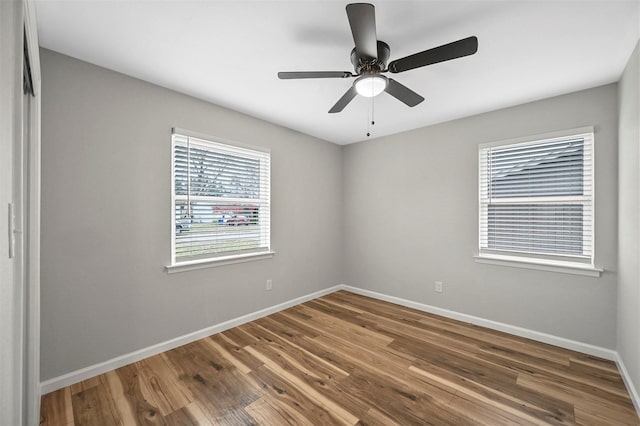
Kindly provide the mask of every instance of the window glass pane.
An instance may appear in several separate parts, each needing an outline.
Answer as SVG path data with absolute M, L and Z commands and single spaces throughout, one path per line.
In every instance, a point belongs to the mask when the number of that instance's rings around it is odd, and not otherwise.
M 261 237 L 262 229 L 259 220 L 261 206 L 253 204 L 229 204 L 210 202 L 196 202 L 176 201 L 176 257 L 199 256 L 224 252 L 236 252 L 261 248 Z
M 490 175 L 491 198 L 547 196 L 560 195 L 584 195 L 584 144 L 582 140 L 577 141 L 559 142 L 551 144 L 540 144 L 535 147 L 494 149 L 490 151 L 488 156 Z
M 260 198 L 260 164 L 259 160 L 218 153 L 192 147 L 190 155 L 190 185 L 191 195 L 242 198 Z
M 186 195 L 188 190 L 191 196 L 203 196 L 245 198 L 260 198 L 260 160 L 213 152 L 203 149 L 177 145 L 174 149 L 175 183 L 176 195 Z
M 584 242 L 584 207 L 580 205 L 568 205 L 504 204 L 488 205 L 488 248 L 498 250 L 524 251 L 542 253 L 569 254 L 582 254 Z

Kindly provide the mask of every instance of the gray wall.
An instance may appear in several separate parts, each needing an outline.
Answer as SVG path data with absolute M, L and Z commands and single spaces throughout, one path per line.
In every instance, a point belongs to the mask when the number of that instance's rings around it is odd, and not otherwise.
M 375 291 L 608 348 L 616 346 L 618 87 L 614 84 L 356 144 L 341 147 L 43 49 L 42 224 L 42 379 L 46 380 L 342 282 Z M 588 125 L 596 127 L 596 264 L 607 271 L 597 278 L 474 263 L 473 256 L 477 250 L 477 144 Z M 170 129 L 174 126 L 272 149 L 272 242 L 277 255 L 273 259 L 169 275 L 163 271 L 170 258 Z M 434 280 L 444 281 L 445 292 L 434 293 Z M 265 279 L 274 279 L 274 291 L 264 292 Z
M 42 101 L 42 381 L 304 295 L 342 282 L 342 152 L 338 146 L 43 49 L 42 56 L 43 90 Z M 173 126 L 272 149 L 272 245 L 277 254 L 271 259 L 169 275 L 163 270 L 170 260 L 170 133 Z M 273 291 L 265 292 L 265 279 L 273 279 Z
M 635 48 L 619 84 L 619 249 L 618 310 L 617 349 L 637 390 L 640 385 L 640 226 L 640 112 L 640 44 Z
M 370 290 L 612 349 L 616 346 L 617 194 L 617 86 L 613 84 L 592 89 L 347 146 L 344 151 L 345 207 L 345 274 L 347 283 Z M 475 263 L 473 257 L 478 251 L 478 144 L 578 127 L 595 125 L 596 265 L 607 270 L 601 278 L 596 278 Z M 434 292 L 434 280 L 444 281 L 444 292 L 440 294 Z

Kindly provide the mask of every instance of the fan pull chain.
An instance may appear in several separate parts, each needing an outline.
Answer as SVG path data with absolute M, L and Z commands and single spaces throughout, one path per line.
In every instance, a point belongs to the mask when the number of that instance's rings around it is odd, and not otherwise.
M 375 124 L 375 120 L 374 116 L 375 114 L 374 101 L 374 97 L 371 97 L 371 109 L 370 107 L 371 114 L 371 118 L 370 123 L 368 120 L 367 128 L 367 132 L 366 136 L 369 137 L 370 137 L 370 126 L 376 125 Z
M 370 119 L 369 121 L 370 115 L 370 110 L 371 109 L 367 110 L 367 118 L 366 116 L 367 124 L 367 131 L 366 136 L 369 137 L 370 137 Z
M 371 112 L 372 110 L 371 117 L 371 125 L 375 125 L 375 105 L 374 101 L 375 97 L 372 97 L 371 100 Z

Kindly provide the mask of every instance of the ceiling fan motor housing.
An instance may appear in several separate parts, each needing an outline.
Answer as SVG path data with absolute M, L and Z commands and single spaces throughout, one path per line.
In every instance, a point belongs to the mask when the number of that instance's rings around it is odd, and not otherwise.
M 386 69 L 386 64 L 390 56 L 390 48 L 387 43 L 377 40 L 377 58 L 359 57 L 356 53 L 356 47 L 351 52 L 350 58 L 355 70 L 356 74 L 360 75 L 365 74 L 376 74 Z

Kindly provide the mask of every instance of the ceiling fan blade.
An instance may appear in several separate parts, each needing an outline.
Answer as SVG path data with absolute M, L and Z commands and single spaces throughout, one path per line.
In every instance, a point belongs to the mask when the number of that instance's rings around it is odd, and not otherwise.
M 373 4 L 361 3 L 353 3 L 346 6 L 346 10 L 354 41 L 357 55 L 362 58 L 369 59 L 377 59 L 377 41 L 375 17 L 375 10 Z
M 392 61 L 388 67 L 389 71 L 393 73 L 397 73 L 429 65 L 471 55 L 476 53 L 478 48 L 478 42 L 477 37 L 474 36 L 463 39 L 402 58 Z
M 343 71 L 304 71 L 300 72 L 278 72 L 278 78 L 283 79 L 297 79 L 320 78 L 346 78 L 354 76 L 351 72 Z
M 329 113 L 336 113 L 340 112 L 354 99 L 357 94 L 357 92 L 354 86 L 351 86 L 349 89 L 338 101 L 329 111 Z
M 389 77 L 387 86 L 385 91 L 397 99 L 404 103 L 410 107 L 414 107 L 420 103 L 425 99 L 415 92 L 411 90 L 405 86 L 390 78 Z

